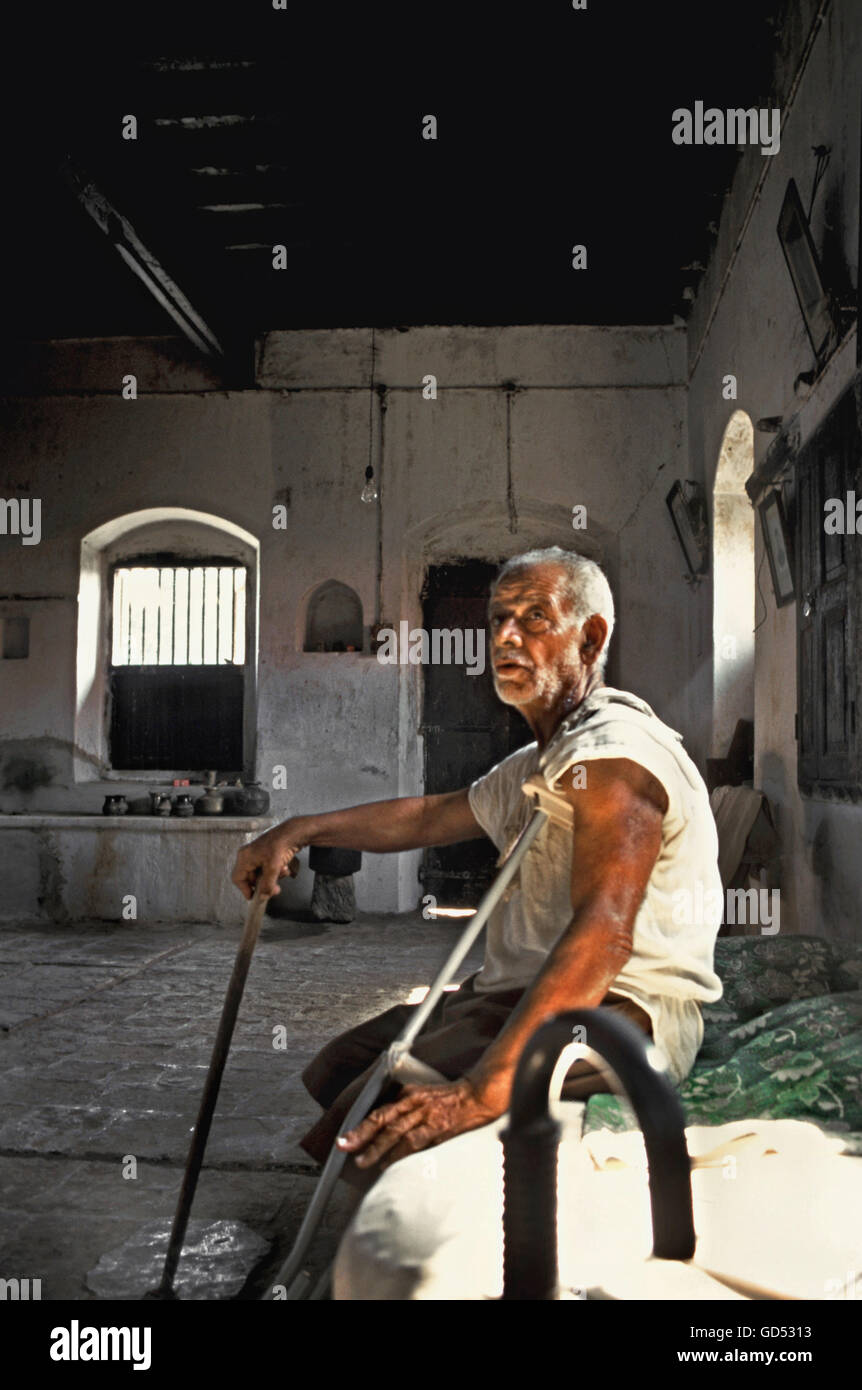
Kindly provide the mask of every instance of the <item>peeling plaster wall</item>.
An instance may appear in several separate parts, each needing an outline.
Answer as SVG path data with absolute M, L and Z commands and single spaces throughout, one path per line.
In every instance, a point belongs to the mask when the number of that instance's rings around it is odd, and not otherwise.
M 0 921 L 51 920 L 205 921 L 234 926 L 242 924 L 246 907 L 223 868 L 232 862 L 240 846 L 273 824 L 271 818 L 249 819 L 222 818 L 215 824 L 198 819 L 179 821 L 133 816 L 105 821 L 89 816 L 0 816 Z
M 664 499 L 672 481 L 686 473 L 685 336 L 680 329 L 551 328 L 433 328 L 271 333 L 258 344 L 257 388 L 238 392 L 215 391 L 169 344 L 147 340 L 43 345 L 33 351 L 34 377 L 18 363 L 14 390 L 2 404 L 2 494 L 40 496 L 43 504 L 42 544 L 30 548 L 0 536 L 0 595 L 27 595 L 7 609 L 32 613 L 30 660 L 0 664 L 4 744 L 0 745 L 0 812 L 98 812 L 105 782 L 75 780 L 74 751 L 77 592 L 82 537 L 118 516 L 149 507 L 184 507 L 222 517 L 260 540 L 257 774 L 270 787 L 275 766 L 287 768 L 287 790 L 271 793 L 278 817 L 422 791 L 421 670 L 381 666 L 370 656 L 302 652 L 306 604 L 316 585 L 331 578 L 351 586 L 362 600 L 364 621 L 421 622 L 420 587 L 427 565 L 462 556 L 495 559 L 538 544 L 560 543 L 598 555 L 607 566 L 619 609 L 610 673 L 687 736 L 696 724 L 689 698 L 691 598 Z M 361 909 L 412 909 L 419 899 L 418 855 L 366 856 L 356 887 Z M 358 501 L 369 457 L 381 482 L 381 510 Z M 78 916 L 79 875 L 65 873 L 64 910 Z M 120 380 L 129 371 L 139 377 L 138 401 L 120 399 Z M 308 901 L 308 874 L 286 889 L 296 901 Z M 587 506 L 587 532 L 572 530 L 572 507 Z M 272 508 L 287 504 L 287 530 L 272 528 Z M 423 399 L 422 378 L 437 376 L 437 400 Z M 212 872 L 190 849 L 188 876 Z M 383 561 L 378 612 L 378 544 Z M 131 855 L 140 836 L 123 839 Z
M 862 9 L 852 0 L 833 0 L 813 40 L 803 71 L 788 68 L 778 79 L 785 92 L 800 78 L 792 106 L 782 110 L 781 152 L 769 159 L 752 152 L 742 156 L 722 221 L 716 252 L 702 283 L 689 325 L 689 381 L 688 416 L 692 476 L 701 478 L 710 497 L 724 432 L 735 409 L 746 410 L 753 421 L 769 416 L 798 417 L 803 444 L 855 373 L 855 331 L 846 339 L 806 398 L 793 391 L 797 376 L 812 369 L 813 356 L 775 228 L 788 179 L 794 177 L 807 210 L 814 167 L 813 146 L 824 143 L 832 153 L 812 214 L 812 232 L 830 286 L 846 302 L 858 281 L 860 110 L 862 103 Z M 796 782 L 796 604 L 777 610 L 758 523 L 755 534 L 755 570 L 761 577 L 755 604 L 755 785 L 768 795 L 776 809 L 781 841 L 782 930 L 862 939 L 858 908 L 862 886 L 862 862 L 858 850 L 862 827 L 862 808 L 800 798 Z M 712 673 L 712 580 L 697 593 L 693 627 L 693 709 L 701 711 L 693 741 L 701 749 L 709 740 Z M 815 5 L 806 2 L 797 15 L 796 56 L 804 50 L 806 25 L 813 20 Z M 738 400 L 722 400 L 722 378 L 732 372 L 738 380 Z M 759 464 L 774 436 L 755 431 L 755 463 Z M 765 176 L 756 202 L 752 203 L 759 176 Z

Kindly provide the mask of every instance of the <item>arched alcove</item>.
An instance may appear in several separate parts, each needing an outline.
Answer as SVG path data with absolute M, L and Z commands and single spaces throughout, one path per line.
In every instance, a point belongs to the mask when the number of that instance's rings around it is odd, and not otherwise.
M 712 515 L 713 591 L 713 710 L 712 755 L 725 757 L 736 725 L 739 719 L 754 720 L 754 512 L 744 486 L 754 467 L 753 425 L 746 412 L 738 410 L 730 417 L 722 440 L 714 483 Z
M 115 566 L 152 564 L 241 566 L 246 570 L 244 652 L 242 687 L 242 772 L 253 773 L 256 722 L 257 612 L 259 544 L 252 534 L 223 517 L 191 509 L 166 506 L 141 510 L 110 519 L 84 536 L 81 542 L 78 605 L 75 728 L 75 776 L 78 781 L 96 780 L 110 769 L 107 721 L 111 655 L 111 576 Z
M 336 580 L 327 580 L 316 588 L 308 598 L 303 649 L 307 652 L 322 651 L 326 652 L 354 650 L 362 652 L 363 647 L 363 618 L 361 601 L 357 593 L 349 586 Z

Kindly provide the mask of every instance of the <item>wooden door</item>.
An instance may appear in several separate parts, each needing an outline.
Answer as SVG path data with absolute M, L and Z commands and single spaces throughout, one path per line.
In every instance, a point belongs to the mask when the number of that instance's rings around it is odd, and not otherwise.
M 493 688 L 487 625 L 487 606 L 490 586 L 500 564 L 468 559 L 429 568 L 423 590 L 423 625 L 427 633 L 437 629 L 482 629 L 486 633 L 484 673 L 471 676 L 463 665 L 429 664 L 423 667 L 424 689 L 421 732 L 424 742 L 424 790 L 427 795 L 464 788 L 517 748 L 533 740 L 531 730 L 520 715 L 497 698 Z M 489 840 L 483 839 L 426 850 L 420 874 L 424 893 L 434 894 L 440 906 L 475 905 L 493 876 L 497 852 Z
M 825 531 L 825 502 L 838 497 L 843 504 L 858 485 L 862 449 L 855 391 L 849 388 L 803 449 L 799 462 L 797 527 L 798 561 L 798 680 L 799 722 L 798 783 L 807 794 L 858 793 L 859 771 L 855 712 L 860 664 L 858 657 L 858 602 L 850 598 L 858 591 L 860 570 L 859 537 L 853 533 L 854 515 L 846 516 L 847 533 Z

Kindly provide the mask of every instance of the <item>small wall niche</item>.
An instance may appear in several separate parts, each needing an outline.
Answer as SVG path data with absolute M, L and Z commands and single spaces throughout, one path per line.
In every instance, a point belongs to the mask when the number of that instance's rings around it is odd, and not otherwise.
M 358 595 L 351 587 L 335 580 L 327 580 L 315 589 L 308 600 L 303 650 L 307 652 L 328 652 L 354 650 L 360 653 L 363 649 L 363 622 L 362 605 Z
M 30 620 L 27 616 L 0 617 L 0 659 L 25 659 L 29 657 L 29 640 Z

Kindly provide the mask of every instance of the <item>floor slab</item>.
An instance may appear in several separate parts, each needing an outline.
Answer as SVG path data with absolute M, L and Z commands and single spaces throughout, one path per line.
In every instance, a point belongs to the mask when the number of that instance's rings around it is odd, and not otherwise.
M 0 928 L 0 1208 L 4 1277 L 42 1279 L 42 1299 L 94 1300 L 87 1276 L 110 1250 L 132 1248 L 141 1229 L 171 1219 L 240 931 L 206 924 L 135 924 L 13 925 Z M 242 1290 L 231 1297 L 266 1297 L 305 1211 L 319 1170 L 296 1142 L 320 1112 L 299 1080 L 305 1064 L 331 1036 L 407 998 L 417 986 L 428 985 L 459 934 L 459 925 L 410 916 L 361 916 L 351 925 L 314 928 L 266 919 L 253 960 L 217 1107 L 193 1212 L 196 1222 L 237 1222 L 261 1241 Z M 314 1278 L 330 1263 L 352 1204 L 352 1192 L 337 1191 L 308 1265 Z M 462 967 L 462 978 L 480 964 L 475 952 Z

